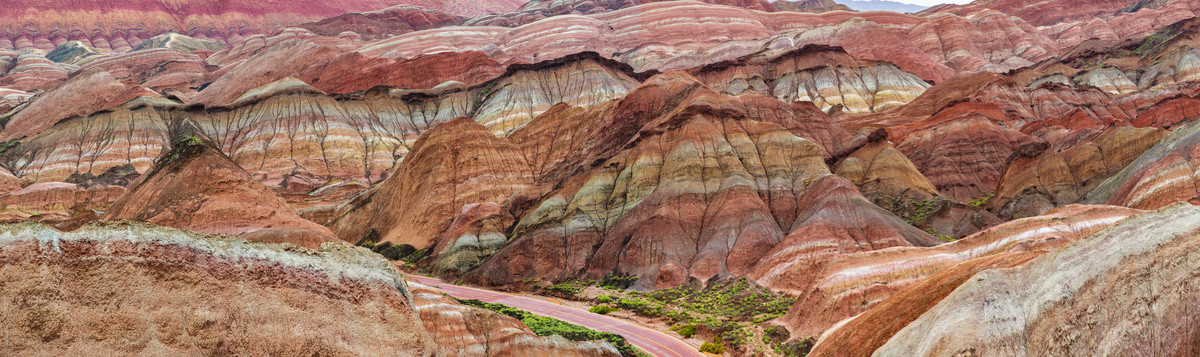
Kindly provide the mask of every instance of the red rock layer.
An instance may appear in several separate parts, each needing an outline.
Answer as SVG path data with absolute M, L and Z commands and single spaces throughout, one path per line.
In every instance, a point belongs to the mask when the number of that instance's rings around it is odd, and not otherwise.
M 379 10 L 344 14 L 318 21 L 301 24 L 296 27 L 304 28 L 320 35 L 333 37 L 346 36 L 356 36 L 355 39 L 377 39 L 425 29 L 451 25 L 457 25 L 467 20 L 466 17 L 458 16 L 418 6 L 404 5 L 398 5 Z
M 516 193 L 526 189 L 532 180 L 530 168 L 520 150 L 513 144 L 488 132 L 484 127 L 468 118 L 463 117 L 442 123 L 421 135 L 400 167 L 387 179 L 340 207 L 329 224 L 338 237 L 350 241 L 390 242 L 396 244 L 409 244 L 419 249 L 432 246 L 448 229 L 463 205 L 488 202 L 501 203 Z
M 1038 215 L 1056 206 L 1067 203 L 1079 202 L 1083 196 L 1109 177 L 1122 169 L 1161 140 L 1168 133 L 1163 129 L 1153 128 L 1116 127 L 1075 143 L 1070 143 L 1068 147 L 1051 148 L 1049 143 L 1041 142 L 1027 144 L 1017 150 L 1009 161 L 995 197 L 991 199 L 990 206 L 996 208 L 997 212 L 1006 217 L 1021 216 L 1025 217 Z
M 11 353 L 108 355 L 132 353 L 163 354 L 336 354 L 391 353 L 416 356 L 432 356 L 438 347 L 423 328 L 403 278 L 380 257 L 346 245 L 330 245 L 314 250 L 278 245 L 255 244 L 137 223 L 109 223 L 85 227 L 70 233 L 62 233 L 45 226 L 29 223 L 4 226 L 0 246 L 0 279 L 7 293 L 0 294 L 1 327 L 7 332 L 5 350 Z
M 801 261 L 838 253 L 901 246 L 937 244 L 932 238 L 866 201 L 852 184 L 828 174 L 822 146 L 791 132 L 818 133 L 799 129 L 802 120 L 819 129 L 826 120 L 821 112 L 800 107 L 774 115 L 753 111 L 769 100 L 750 105 L 741 98 L 723 96 L 687 74 L 673 72 L 651 78 L 609 110 L 598 110 L 600 125 L 590 132 L 567 131 L 579 151 L 562 156 L 546 154 L 547 161 L 558 163 L 540 179 L 558 183 L 554 192 L 538 197 L 513 229 L 511 243 L 466 277 L 479 283 L 500 284 L 531 278 L 556 281 L 575 277 L 598 278 L 611 273 L 639 276 L 639 288 L 678 286 L 688 279 L 747 274 L 773 247 L 779 256 Z M 568 120 L 581 114 L 553 110 L 528 125 L 525 129 L 544 131 L 568 125 L 540 121 Z M 546 148 L 551 136 L 525 136 L 518 130 L 512 138 L 538 138 L 539 143 L 517 142 L 528 149 Z M 791 255 L 795 248 L 815 245 L 827 247 Z
M 487 356 L 494 355 L 619 356 L 613 345 L 603 341 L 571 342 L 557 336 L 539 337 L 515 319 L 486 310 L 463 306 L 430 287 L 413 284 L 412 291 L 398 271 L 380 256 L 345 244 L 327 244 L 315 250 L 282 245 L 256 243 L 153 226 L 145 223 L 95 223 L 67 234 L 36 223 L 0 226 L 0 282 L 6 289 L 0 296 L 0 327 L 6 331 L 4 352 L 18 354 L 77 353 L 99 355 L 139 353 L 161 355 L 196 354 L 226 355 L 267 354 L 297 355 L 302 354 L 356 355 L 381 353 L 409 356 Z
M 1200 195 L 1197 183 L 1198 178 L 1192 153 L 1200 144 L 1200 122 L 1194 121 L 1175 130 L 1120 171 L 1088 193 L 1084 202 L 1102 202 L 1142 209 L 1156 209 L 1177 202 L 1195 202 Z
M 960 285 L 978 273 L 987 269 L 1003 269 L 1022 265 L 1044 253 L 1040 251 L 1027 251 L 1023 252 L 1007 252 L 984 256 L 960 263 L 940 270 L 910 287 L 899 291 L 866 311 L 833 328 L 819 338 L 818 342 L 808 355 L 816 357 L 825 356 L 871 356 L 873 352 L 888 341 L 892 336 L 939 302 Z
M 7 10 L 0 19 L 5 25 L 0 28 L 0 49 L 36 49 L 49 50 L 68 41 L 81 41 L 89 46 L 105 52 L 124 52 L 146 39 L 168 32 L 176 32 L 199 38 L 209 38 L 223 42 L 235 42 L 249 35 L 269 33 L 285 27 L 345 14 L 349 12 L 379 10 L 398 3 L 378 0 L 345 0 L 316 3 L 289 1 L 266 3 L 250 1 L 208 2 L 169 2 L 157 0 L 144 0 L 128 2 L 68 2 L 52 0 L 34 1 L 7 1 L 0 6 Z M 474 16 L 513 10 L 520 6 L 521 2 L 509 0 L 472 1 L 413 0 L 404 3 L 464 16 Z
M 790 325 L 793 336 L 816 337 L 843 320 L 873 309 L 875 305 L 939 272 L 972 259 L 1015 251 L 1033 251 L 1057 249 L 1139 211 L 1116 206 L 1083 206 L 1075 205 L 1051 211 L 1046 215 L 1004 223 L 951 243 L 929 248 L 901 248 L 871 251 L 833 256 L 801 266 L 788 267 L 776 264 L 763 265 L 774 270 L 758 270 L 751 276 L 778 289 L 798 295 L 799 299 L 782 321 Z M 916 309 L 929 307 L 912 306 Z
M 1193 355 L 1200 352 L 1195 345 L 1198 319 L 1195 304 L 1200 303 L 1200 291 L 1196 290 L 1200 233 L 1200 208 L 1185 204 L 1176 204 L 1157 211 L 1133 216 L 1061 249 L 1048 253 L 1017 268 L 988 270 L 976 274 L 887 341 L 875 354 L 924 356 L 969 353 L 984 355 L 1001 354 L 1019 356 L 1075 353 L 1079 351 L 1101 351 L 1118 355 Z
M 156 163 L 155 167 L 130 186 L 129 191 L 106 211 L 105 219 L 135 219 L 161 225 L 213 234 L 245 234 L 266 229 L 275 230 L 247 235 L 247 239 L 258 239 L 271 242 L 284 241 L 313 248 L 322 243 L 336 240 L 329 229 L 301 218 L 283 200 L 257 181 L 218 150 L 195 136 L 179 140 L 167 154 Z

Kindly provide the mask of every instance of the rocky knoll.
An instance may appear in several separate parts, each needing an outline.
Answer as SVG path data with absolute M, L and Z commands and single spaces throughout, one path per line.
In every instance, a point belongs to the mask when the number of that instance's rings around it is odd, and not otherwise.
M 1175 204 L 1156 211 L 1134 216 L 1017 268 L 988 270 L 976 274 L 907 326 L 900 330 L 876 351 L 874 355 L 946 355 L 966 353 L 980 355 L 1018 355 L 1069 354 L 1081 351 L 1118 355 L 1191 355 L 1199 352 L 1193 344 L 1197 315 L 1193 309 L 1200 297 L 1195 288 L 1197 267 L 1197 237 L 1200 233 L 1200 209 L 1188 204 Z
M 196 136 L 188 136 L 181 131 L 173 141 L 171 150 L 156 162 L 154 167 L 129 187 L 128 192 L 114 203 L 105 213 L 105 220 L 134 219 L 172 227 L 214 234 L 248 234 L 247 239 L 271 242 L 288 242 L 311 248 L 336 239 L 328 228 L 300 218 L 282 199 L 252 177 L 209 143 Z
M 539 338 L 513 318 L 462 305 L 427 287 L 409 285 L 385 259 L 366 250 L 341 243 L 324 244 L 315 250 L 280 244 L 251 243 L 226 236 L 212 236 L 139 223 L 94 223 L 67 234 L 39 224 L 11 224 L 0 227 L 0 284 L 7 292 L 0 295 L 0 326 L 7 332 L 2 347 L 7 352 L 21 354 L 83 353 L 88 354 L 310 354 L 349 355 L 385 353 L 412 356 L 458 355 L 480 356 L 507 350 L 513 355 L 550 351 L 562 356 L 617 356 L 615 349 L 606 342 L 571 342 L 551 337 Z

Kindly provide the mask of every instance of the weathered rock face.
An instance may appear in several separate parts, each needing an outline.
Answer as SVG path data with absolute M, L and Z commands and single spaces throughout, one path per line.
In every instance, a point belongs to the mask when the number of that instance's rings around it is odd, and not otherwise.
M 853 185 L 830 174 L 822 159 L 827 155 L 820 144 L 788 131 L 789 126 L 802 133 L 795 118 L 804 117 L 811 123 L 822 123 L 823 112 L 801 111 L 785 116 L 756 113 L 749 102 L 722 95 L 687 74 L 673 72 L 653 77 L 612 108 L 593 111 L 607 115 L 593 131 L 571 132 L 569 142 L 580 142 L 578 151 L 564 156 L 535 156 L 557 165 L 541 177 L 565 179 L 554 192 L 543 196 L 515 226 L 511 243 L 466 277 L 472 281 L 499 285 L 527 278 L 559 280 L 577 277 L 596 278 L 612 273 L 640 276 L 637 286 L 644 288 L 676 286 L 689 279 L 748 274 L 772 247 L 782 259 L 799 260 L 833 254 L 894 246 L 935 245 L 935 240 L 865 200 Z M 526 126 L 529 130 L 548 131 L 580 112 L 553 110 Z M 814 241 L 841 247 L 794 255 L 785 246 L 805 246 Z M 526 146 L 527 150 L 552 147 L 543 142 Z M 512 138 L 526 138 L 519 130 Z
M 188 53 L 199 51 L 217 51 L 224 47 L 220 42 L 206 39 L 195 38 L 177 33 L 166 33 L 149 38 L 133 47 L 130 51 L 138 51 L 150 49 L 170 49 Z
M 46 58 L 55 62 L 76 64 L 86 58 L 92 56 L 101 54 L 94 49 L 86 45 L 79 41 L 68 41 L 46 54 Z
M 338 208 L 329 225 L 338 236 L 349 241 L 390 242 L 396 244 L 409 244 L 419 249 L 432 246 L 450 228 L 462 205 L 477 203 L 502 203 L 516 193 L 526 189 L 532 181 L 532 171 L 519 148 L 506 140 L 490 133 L 481 125 L 468 118 L 461 117 L 438 125 L 421 136 L 397 171 L 379 184 Z
M 411 32 L 444 26 L 459 25 L 469 18 L 453 15 L 423 7 L 407 5 L 398 5 L 379 10 L 355 13 L 350 13 L 313 22 L 301 24 L 296 27 L 305 28 L 319 35 L 335 37 L 358 36 L 354 39 L 365 40 L 377 39 Z
M 314 249 L 320 243 L 337 240 L 329 229 L 301 218 L 280 198 L 209 144 L 195 137 L 177 140 L 172 149 L 147 173 L 129 188 L 128 192 L 114 203 L 106 213 L 105 219 L 134 219 L 172 227 L 214 234 L 248 234 L 245 238 L 273 242 L 285 241 Z M 255 232 L 270 228 L 268 232 Z
M 1066 247 L 1046 254 L 1018 268 L 984 271 L 967 280 L 938 303 L 893 336 L 874 354 L 879 355 L 944 355 L 967 352 L 982 355 L 1010 355 L 1067 354 L 1077 351 L 1093 351 L 1118 355 L 1188 355 L 1199 353 L 1193 343 L 1198 319 L 1193 307 L 1200 301 L 1200 292 L 1196 292 L 1198 252 L 1196 236 L 1200 234 L 1200 209 L 1186 204 L 1176 204 L 1157 211 L 1134 216 Z M 1153 301 L 1153 308 L 1148 308 L 1147 301 Z
M 790 325 L 795 336 L 816 337 L 845 319 L 873 310 L 876 305 L 937 273 L 969 260 L 1011 252 L 1054 250 L 1114 223 L 1139 211 L 1113 206 L 1084 206 L 1074 205 L 1051 211 L 1047 215 L 1014 221 L 993 227 L 954 242 L 930 248 L 900 248 L 871 251 L 833 256 L 789 269 L 782 275 L 766 275 L 758 279 L 772 284 L 776 288 L 796 294 L 800 298 L 782 321 Z M 840 333 L 868 333 L 854 326 Z M 991 261 L 981 266 L 977 265 L 967 270 L 976 271 L 998 261 Z M 916 312 L 929 306 L 903 306 Z M 888 307 L 882 308 L 893 313 L 902 307 Z M 898 327 L 904 326 L 905 322 L 897 322 Z M 951 285 L 943 294 L 955 288 Z M 868 331 L 881 333 L 887 330 Z
M 1156 209 L 1177 202 L 1185 201 L 1192 202 L 1199 196 L 1196 183 L 1197 175 L 1191 168 L 1195 164 L 1191 154 L 1200 143 L 1200 122 L 1194 121 L 1176 129 L 1157 144 L 1135 159 L 1122 169 L 1089 192 L 1084 200 L 1086 202 L 1102 202 L 1127 206 L 1142 209 Z
M 380 256 L 343 244 L 329 244 L 315 250 L 279 245 L 250 243 L 241 240 L 192 233 L 138 223 L 107 223 L 88 226 L 67 234 L 45 226 L 27 223 L 0 227 L 0 279 L 7 293 L 0 294 L 1 325 L 8 334 L 5 350 L 12 353 L 53 354 L 67 353 L 106 354 L 142 353 L 155 354 L 303 354 L 315 352 L 334 354 L 391 353 L 416 356 L 433 356 L 438 346 L 425 330 L 402 277 Z
M 455 276 L 474 268 L 507 244 L 507 231 L 515 224 L 515 219 L 507 209 L 494 202 L 465 204 L 444 234 L 437 241 L 432 250 L 433 258 L 433 272 L 438 275 Z
M 1115 127 L 1064 148 L 1051 148 L 1050 143 L 1042 142 L 1030 143 L 1018 148 L 1009 162 L 996 194 L 990 202 L 990 207 L 996 207 L 1001 215 L 1007 217 L 1040 215 L 1049 209 L 1061 204 L 1079 202 L 1083 196 L 1109 177 L 1116 173 L 1160 141 L 1166 134 L 1165 130 L 1153 128 Z
M 518 320 L 487 310 L 462 305 L 443 294 L 440 290 L 414 282 L 407 285 L 411 288 L 413 304 L 425 328 L 438 346 L 437 353 L 441 355 L 466 356 L 594 356 L 615 357 L 620 355 L 614 347 L 605 341 L 570 342 L 558 335 L 543 337 L 537 336 Z
M 903 197 L 921 200 L 927 199 L 938 195 L 938 191 L 905 156 L 884 139 L 868 143 L 842 160 L 835 169 L 834 173 L 847 179 L 859 187 L 860 191 L 871 197 Z
M 812 102 L 825 112 L 837 106 L 847 112 L 857 113 L 881 111 L 908 103 L 924 92 L 930 85 L 914 75 L 901 70 L 889 63 L 857 60 L 838 47 L 807 45 L 799 49 L 772 58 L 746 57 L 731 61 L 720 62 L 691 71 L 701 80 L 715 89 L 734 95 L 751 92 L 755 92 L 773 96 L 787 102 Z
M 839 4 L 831 0 L 801 0 L 797 1 L 776 1 L 771 3 L 778 11 L 793 11 L 819 13 L 831 11 L 853 11 L 852 9 L 844 5 Z

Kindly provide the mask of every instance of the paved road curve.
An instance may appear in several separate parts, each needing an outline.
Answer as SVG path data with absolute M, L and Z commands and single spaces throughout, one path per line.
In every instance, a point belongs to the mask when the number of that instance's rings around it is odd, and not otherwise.
M 540 299 L 475 288 L 459 286 L 444 283 L 440 280 L 421 276 L 405 275 L 407 279 L 423 284 L 440 288 L 448 295 L 461 299 L 476 299 L 486 302 L 503 304 L 528 311 L 540 315 L 551 317 L 590 328 L 598 331 L 614 333 L 624 336 L 631 344 L 655 356 L 664 357 L 691 356 L 704 356 L 693 347 L 672 336 L 616 318 L 601 315 Z

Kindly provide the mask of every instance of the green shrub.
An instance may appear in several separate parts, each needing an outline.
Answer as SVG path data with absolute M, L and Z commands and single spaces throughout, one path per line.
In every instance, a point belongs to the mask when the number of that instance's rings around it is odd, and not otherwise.
M 981 207 L 987 205 L 991 198 L 992 198 L 996 195 L 993 193 L 984 193 L 972 198 L 967 204 L 973 207 Z
M 799 357 L 806 356 L 811 350 L 814 344 L 812 340 L 808 339 L 803 339 L 785 343 L 776 349 L 779 353 L 785 356 L 794 356 Z
M 595 302 L 605 304 L 613 302 L 614 298 L 612 295 L 600 295 L 595 298 Z
M 704 342 L 701 346 L 699 350 L 701 352 L 716 354 L 724 354 L 725 350 L 721 343 L 720 337 L 713 336 L 715 337 L 710 341 Z
M 598 305 L 589 309 L 588 311 L 597 314 L 604 315 L 614 311 L 618 310 L 618 308 L 612 306 L 606 305 Z
M 678 333 L 682 336 L 686 338 L 690 338 L 694 336 L 697 326 L 693 324 L 685 324 L 683 325 L 676 325 L 671 327 L 670 330 Z
M 549 291 L 571 295 L 575 295 L 582 291 L 585 286 L 581 282 L 577 281 L 567 281 L 569 282 L 559 283 L 547 288 Z
M 404 244 L 397 245 L 391 245 L 381 250 L 380 254 L 390 260 L 399 260 L 416 252 L 416 249 L 412 245 Z
M 625 276 L 617 275 L 613 273 L 609 273 L 598 283 L 602 287 L 611 290 L 615 290 L 619 291 L 628 289 L 638 278 L 635 276 Z

